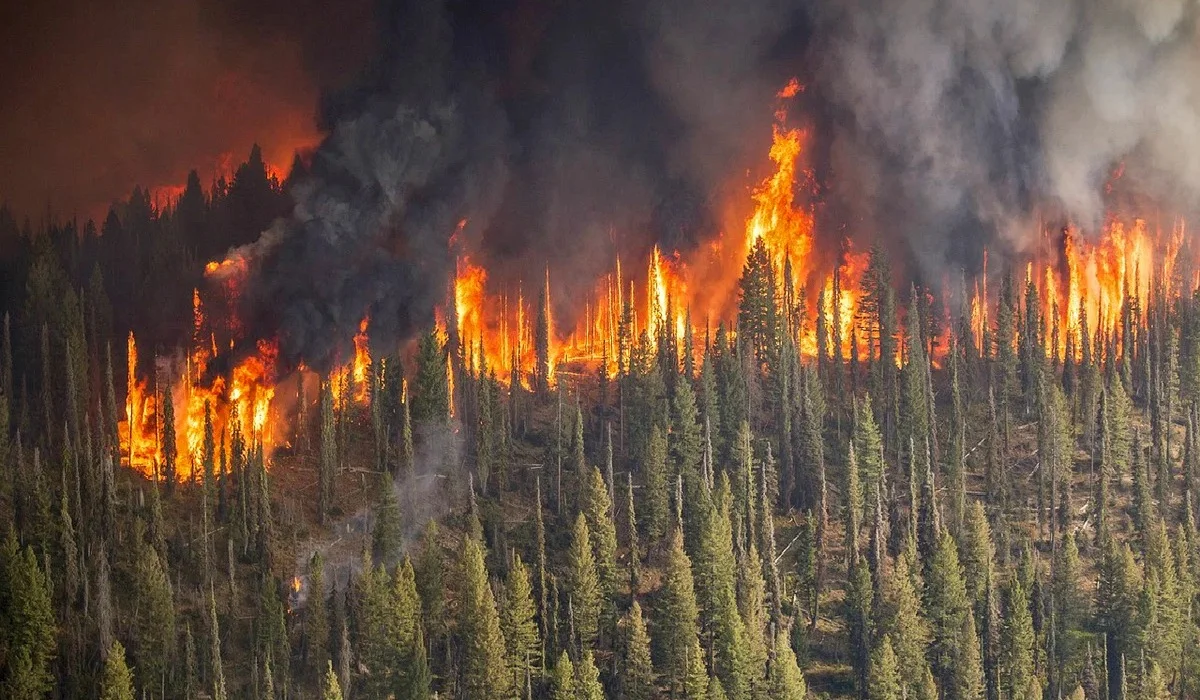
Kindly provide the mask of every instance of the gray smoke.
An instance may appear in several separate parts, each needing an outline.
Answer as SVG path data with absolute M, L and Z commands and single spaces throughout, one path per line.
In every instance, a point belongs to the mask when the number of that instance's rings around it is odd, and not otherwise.
M 503 118 L 476 101 L 452 100 L 423 108 L 384 103 L 338 123 L 314 157 L 311 174 L 294 186 L 295 211 L 290 219 L 276 223 L 277 233 L 263 236 L 257 254 L 261 261 L 247 298 L 258 319 L 257 327 L 275 330 L 286 364 L 303 360 L 319 370 L 348 359 L 349 343 L 364 316 L 370 315 L 372 340 L 390 344 L 431 323 L 433 308 L 445 298 L 452 269 L 448 240 L 464 217 L 471 217 L 470 226 L 485 226 L 507 179 L 499 148 L 504 144 Z
M 372 343 L 388 351 L 432 320 L 434 306 L 446 298 L 453 265 L 447 239 L 465 217 L 467 246 L 489 268 L 490 280 L 514 290 L 516 280 L 537 280 L 549 264 L 555 317 L 569 326 L 576 302 L 620 252 L 636 260 L 654 243 L 681 250 L 741 224 L 729 220 L 730 202 L 743 202 L 766 164 L 775 92 L 793 75 L 808 86 L 791 113 L 812 128 L 810 163 L 823 187 L 816 203 L 824 235 L 886 240 L 933 282 L 958 265 L 973 267 L 985 246 L 1000 256 L 1030 247 L 1039 222 L 1069 220 L 1093 230 L 1105 214 L 1104 185 L 1119 162 L 1125 164 L 1124 186 L 1179 211 L 1195 205 L 1200 187 L 1200 100 L 1193 85 L 1200 74 L 1196 5 L 1182 0 L 795 0 L 518 3 L 509 14 L 488 12 L 486 4 L 396 0 L 381 11 L 381 56 L 351 89 L 325 96 L 323 118 L 331 133 L 314 156 L 311 174 L 295 186 L 296 213 L 257 245 L 246 315 L 261 334 L 279 337 L 285 362 L 305 361 L 319 369 L 346 358 L 360 319 L 370 314 Z
M 1038 215 L 1064 216 L 1088 228 L 1102 220 L 1104 184 L 1120 162 L 1138 189 L 1182 209 L 1195 204 L 1200 185 L 1199 141 L 1200 105 L 1195 85 L 1200 72 L 1195 4 L 1180 0 L 1012 0 L 853 0 L 819 3 L 814 9 L 814 43 L 808 55 L 817 63 L 820 89 L 832 107 L 829 182 L 853 226 L 886 235 L 901 233 L 926 272 L 991 240 L 1002 252 L 1028 247 Z

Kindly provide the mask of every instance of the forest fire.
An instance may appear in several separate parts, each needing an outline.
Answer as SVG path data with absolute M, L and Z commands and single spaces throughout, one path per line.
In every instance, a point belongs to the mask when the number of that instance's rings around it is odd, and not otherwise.
M 455 340 L 460 364 L 469 373 L 489 372 L 504 384 L 516 381 L 530 388 L 541 372 L 549 384 L 563 367 L 615 375 L 628 369 L 638 343 L 657 348 L 667 338 L 680 359 L 689 347 L 695 363 L 719 322 L 736 333 L 738 281 L 756 246 L 762 245 L 773 272 L 776 302 L 801 356 L 844 361 L 877 353 L 876 331 L 863 325 L 864 278 L 869 274 L 870 253 L 845 240 L 834 256 L 815 250 L 815 217 L 802 194 L 812 176 L 804 170 L 806 133 L 787 126 L 787 102 L 802 89 L 793 81 L 780 91 L 769 158 L 773 171 L 748 192 L 752 208 L 739 235 L 722 235 L 688 255 L 654 247 L 644 264 L 631 266 L 618 255 L 587 297 L 576 302 L 573 326 L 552 317 L 553 267 L 548 267 L 534 295 L 523 287 L 493 289 L 492 277 L 463 241 L 464 218 L 449 239 L 455 262 L 453 287 L 436 316 L 442 341 Z M 1075 228 L 1046 231 L 1040 251 L 1027 260 L 1023 279 L 1009 278 L 1010 302 L 1024 317 L 1028 303 L 1036 303 L 1045 354 L 1058 359 L 1083 354 L 1085 341 L 1094 345 L 1122 338 L 1124 319 L 1142 320 L 1151 298 L 1191 293 L 1196 284 L 1181 277 L 1177 259 L 1183 240 L 1183 223 L 1163 233 L 1141 219 L 1123 220 L 1113 217 L 1100 234 L 1089 238 Z M 268 453 L 293 433 L 274 401 L 279 381 L 276 344 L 265 340 L 222 375 L 209 377 L 211 362 L 244 333 L 237 315 L 211 323 L 199 290 L 194 291 L 193 343 L 182 363 L 159 360 L 154 378 L 138 377 L 137 341 L 130 335 L 126 409 L 121 431 L 123 458 L 150 475 L 163 460 L 162 404 L 168 393 L 174 406 L 179 477 L 189 479 L 204 457 L 207 421 L 218 446 L 239 431 L 250 444 L 261 444 Z M 993 328 L 1004 287 L 990 280 L 986 251 L 982 270 L 959 299 L 966 338 L 979 354 L 994 352 Z M 372 362 L 369 338 L 370 319 L 364 316 L 352 341 L 352 358 L 326 378 L 338 404 L 370 402 Z M 211 289 L 226 301 L 237 298 L 250 266 L 246 259 L 234 255 L 205 267 Z M 952 298 L 941 296 L 940 318 L 927 319 L 942 337 L 927 339 L 936 364 L 948 350 Z M 316 374 L 302 366 L 289 378 L 314 388 L 320 385 Z M 458 365 L 448 354 L 447 369 L 452 383 Z M 310 408 L 316 403 L 316 390 L 303 392 Z M 897 364 L 903 360 L 903 343 L 897 343 Z

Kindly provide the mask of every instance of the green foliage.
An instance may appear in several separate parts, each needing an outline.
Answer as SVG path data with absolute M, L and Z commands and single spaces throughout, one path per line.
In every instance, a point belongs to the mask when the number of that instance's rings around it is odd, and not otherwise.
M 42 697 L 54 686 L 50 666 L 56 654 L 55 637 L 57 633 L 51 600 L 51 586 L 49 578 L 39 565 L 32 548 L 18 546 L 14 532 L 10 530 L 5 541 L 0 547 L 0 688 L 7 697 L 18 699 Z
M 642 516 L 643 529 L 648 540 L 656 543 L 666 535 L 670 520 L 669 511 L 669 493 L 667 465 L 667 444 L 662 431 L 658 427 L 653 427 L 641 464 L 644 483 L 644 492 L 643 501 L 639 510 Z
M 378 499 L 375 510 L 375 521 L 372 533 L 372 553 L 376 558 L 386 560 L 397 552 L 401 544 L 403 528 L 398 500 L 395 491 L 395 486 L 390 474 L 384 473 L 378 477 Z
M 616 560 L 617 536 L 612 503 L 609 496 L 609 490 L 598 468 L 592 467 L 586 474 L 581 497 L 581 508 L 587 524 L 597 574 L 602 606 L 608 613 L 604 616 L 610 620 L 616 616 L 610 611 L 618 586 L 618 576 Z
M 960 636 L 969 608 L 962 571 L 955 542 L 947 533 L 943 533 L 928 569 L 925 591 L 925 613 L 930 625 L 931 634 L 930 657 L 935 677 L 941 679 L 944 687 L 952 677 L 960 646 Z
M 448 383 L 446 354 L 435 328 L 431 328 L 428 332 L 422 335 L 418 343 L 417 372 L 411 400 L 411 418 L 417 424 L 445 424 L 450 418 L 450 400 Z
M 471 698 L 504 698 L 512 686 L 510 677 L 506 670 L 505 643 L 501 629 L 499 616 L 485 568 L 482 545 L 472 538 L 467 538 L 463 545 L 460 563 L 459 598 L 457 608 L 457 631 L 461 657 L 462 689 Z
M 671 688 L 677 690 L 683 686 L 689 674 L 689 656 L 698 644 L 699 629 L 697 604 L 690 560 L 684 550 L 682 533 L 677 527 L 669 541 L 660 599 L 660 607 L 656 612 L 658 644 L 662 651 L 661 669 Z
M 124 648 L 119 642 L 114 641 L 105 661 L 100 684 L 99 700 L 134 700 L 133 674 L 126 662 Z
M 535 617 L 536 611 L 529 571 L 519 555 L 515 555 L 505 583 L 504 605 L 501 611 L 501 629 L 505 638 L 507 664 L 515 687 L 523 687 L 526 674 L 533 674 L 540 666 L 540 641 Z
M 582 653 L 580 661 L 575 667 L 576 677 L 575 692 L 576 700 L 605 700 L 604 692 L 599 679 L 599 671 L 595 665 L 593 653 L 590 649 Z
M 1036 700 L 1041 694 L 1039 689 L 1036 696 L 1027 695 L 1033 685 L 1034 669 L 1035 640 L 1032 617 L 1026 592 L 1019 577 L 1014 575 L 1009 582 L 1006 595 L 1005 622 L 1002 637 L 1002 652 L 1004 672 L 1004 684 L 1007 690 L 1005 694 L 1018 700 Z
M 655 679 L 650 650 L 650 640 L 640 604 L 634 600 L 622 623 L 624 633 L 621 671 L 618 677 L 620 685 L 620 697 L 624 700 L 651 700 L 655 691 Z
M 568 551 L 567 588 L 572 603 L 574 628 L 580 644 L 583 648 L 590 648 L 595 642 L 599 632 L 599 621 L 603 597 L 591 542 L 590 530 L 584 516 L 581 512 L 576 519 L 571 544 Z
M 774 646 L 774 654 L 769 666 L 767 680 L 770 697 L 775 700 L 804 700 L 807 693 L 807 687 L 805 679 L 797 663 L 796 656 L 788 642 L 786 633 L 780 629 L 776 636 Z
M 325 672 L 322 677 L 321 690 L 321 700 L 343 700 L 343 695 L 342 690 L 336 674 L 333 672 L 332 662 L 327 662 Z
M 867 696 L 868 700 L 901 700 L 903 694 L 897 659 L 892 647 L 890 636 L 884 635 L 871 655 Z
M 552 670 L 550 682 L 551 690 L 550 697 L 554 700 L 577 700 L 575 688 L 575 674 L 574 667 L 565 649 Z

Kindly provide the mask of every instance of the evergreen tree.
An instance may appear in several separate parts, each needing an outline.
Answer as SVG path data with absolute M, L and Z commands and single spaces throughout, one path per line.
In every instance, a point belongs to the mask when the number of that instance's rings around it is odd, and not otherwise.
M 575 694 L 577 700 L 605 700 L 604 692 L 599 679 L 599 671 L 595 665 L 593 653 L 589 648 L 581 654 L 581 658 L 575 669 L 576 675 Z
M 948 693 L 958 700 L 983 700 L 985 692 L 985 682 L 980 645 L 973 617 L 969 614 L 964 616 L 962 629 L 959 636 L 959 644 Z
M 697 569 L 705 580 L 707 626 L 711 631 L 713 655 L 713 673 L 720 681 L 722 689 L 730 700 L 746 700 L 750 692 L 750 678 L 753 674 L 747 654 L 747 638 L 743 619 L 739 613 L 736 589 L 736 565 L 733 549 L 733 538 L 730 521 L 730 491 L 727 476 L 722 473 L 713 497 L 714 505 L 708 509 L 708 520 L 704 531 Z
M 144 543 L 138 545 L 136 572 L 132 582 L 138 603 L 134 620 L 134 656 L 140 687 L 149 692 L 162 692 L 167 686 L 167 675 L 172 661 L 170 653 L 175 644 L 175 612 L 173 592 L 165 566 L 154 548 Z
M 378 477 L 379 483 L 378 487 L 379 497 L 375 510 L 375 521 L 372 533 L 372 553 L 378 559 L 386 559 L 392 556 L 400 547 L 403 534 L 400 510 L 391 476 L 385 472 Z
M 510 675 L 514 680 L 514 687 L 523 686 L 526 675 L 533 675 L 536 669 L 540 668 L 540 642 L 535 616 L 536 609 L 533 598 L 529 570 L 518 555 L 514 555 L 513 563 L 509 570 L 505 586 L 504 606 L 501 611 L 501 627 L 506 643 L 507 661 Z
M 1068 660 L 1074 656 L 1076 643 L 1074 638 L 1085 616 L 1088 604 L 1081 592 L 1080 582 L 1082 578 L 1081 564 L 1073 530 L 1068 529 L 1061 546 L 1055 552 L 1052 575 L 1052 598 L 1054 602 L 1054 651 L 1056 657 L 1053 661 L 1058 669 L 1068 668 Z
M 326 606 L 325 569 L 324 558 L 318 550 L 309 561 L 308 598 L 304 611 L 305 649 L 305 661 L 314 678 L 320 679 L 322 670 L 330 666 L 329 644 L 330 638 L 330 628 Z
M 599 469 L 592 467 L 587 475 L 582 496 L 582 510 L 587 522 L 599 585 L 602 612 L 608 628 L 615 620 L 614 601 L 618 585 L 618 580 L 616 560 L 617 538 L 613 508 L 609 493 Z
M 551 676 L 551 688 L 550 697 L 554 700 L 577 700 L 575 688 L 575 670 L 567 653 L 564 649 L 553 669 Z
M 884 635 L 871 656 L 867 698 L 871 700 L 901 700 L 903 693 L 897 659 L 892 647 L 890 636 Z
M 0 549 L 0 649 L 10 661 L 0 666 L 0 688 L 5 696 L 13 698 L 30 698 L 43 697 L 54 687 L 50 666 L 56 654 L 56 629 L 51 598 L 51 586 L 48 575 L 40 568 L 32 547 L 19 548 L 14 532 L 10 529 L 6 539 Z
M 635 599 L 623 621 L 624 633 L 623 657 L 619 676 L 620 689 L 619 697 L 623 700 L 650 700 L 655 694 L 655 682 L 650 650 L 650 641 L 639 603 Z
M 411 399 L 411 417 L 418 425 L 427 424 L 441 425 L 447 422 L 450 416 L 450 399 L 448 383 L 446 354 L 435 328 L 420 337 L 418 348 L 416 379 Z
M 777 313 L 775 272 L 765 240 L 758 238 L 748 256 L 739 282 L 740 294 L 738 316 L 738 333 L 753 353 L 758 368 L 772 367 L 779 332 Z
M 844 521 L 846 537 L 847 565 L 849 569 L 857 565 L 859 558 L 859 535 L 863 516 L 862 489 L 859 480 L 859 470 L 853 441 L 848 445 L 846 471 Z
M 632 471 L 627 474 L 626 505 L 624 513 L 624 529 L 628 561 L 629 584 L 631 593 L 636 597 L 640 584 L 640 567 L 641 551 L 638 538 Z
M 334 403 L 331 383 L 327 380 L 321 382 L 320 395 L 320 456 L 318 470 L 318 511 L 320 522 L 325 524 L 333 505 L 335 476 L 337 469 L 337 460 L 338 448 L 336 442 Z
M 846 607 L 847 626 L 849 635 L 851 661 L 856 676 L 855 680 L 859 698 L 868 698 L 869 680 L 870 647 L 872 632 L 871 610 L 872 606 L 872 584 L 869 570 L 866 562 L 861 560 L 853 567 L 848 585 Z
M 773 657 L 769 665 L 767 683 L 769 690 L 769 697 L 779 700 L 804 700 L 807 693 L 806 681 L 798 665 L 795 654 L 788 642 L 786 633 L 781 630 L 776 634 Z
M 670 453 L 674 468 L 674 474 L 682 476 L 686 485 L 690 487 L 697 481 L 702 453 L 702 438 L 694 394 L 689 381 L 677 382 L 674 395 L 671 402 L 671 428 L 668 436 Z
M 763 673 L 767 664 L 769 653 L 768 628 L 765 603 L 766 593 L 766 585 L 762 574 L 763 568 L 756 544 L 751 540 L 748 550 L 742 550 L 737 570 L 738 576 L 738 608 L 744 623 L 747 641 L 746 666 L 751 670 L 750 678 L 753 697 L 761 697 L 763 690 Z
M 1019 576 L 1013 576 L 1008 585 L 1002 647 L 1006 695 L 1017 700 L 1036 700 L 1041 694 L 1039 690 L 1036 696 L 1029 695 L 1033 686 L 1035 650 L 1035 635 L 1028 597 Z
M 662 539 L 666 535 L 669 524 L 668 485 L 668 477 L 666 461 L 667 453 L 666 441 L 660 429 L 656 426 L 651 428 L 651 433 L 642 462 L 644 485 L 644 499 L 640 510 L 643 520 L 643 529 L 649 541 L 653 543 Z
M 947 533 L 943 533 L 931 562 L 926 568 L 928 572 L 925 591 L 925 610 L 932 634 L 930 656 L 935 676 L 941 679 L 941 687 L 946 688 L 953 678 L 954 666 L 960 647 L 959 642 L 964 618 L 969 611 L 962 571 L 955 542 Z
M 461 652 L 462 689 L 468 698 L 483 700 L 490 698 L 505 697 L 511 688 L 510 677 L 505 668 L 505 643 L 500 626 L 500 620 L 485 568 L 482 544 L 471 538 L 466 538 L 462 550 L 457 628 Z
M 163 392 L 162 440 L 163 470 L 162 476 L 168 496 L 173 493 L 177 475 L 176 461 L 177 457 L 175 419 L 172 392 L 169 388 Z
M 322 678 L 320 700 L 343 700 L 343 693 L 336 674 L 333 670 L 332 663 L 327 661 L 326 670 Z
M 595 644 L 599 631 L 599 623 L 603 594 L 592 549 L 590 531 L 584 515 L 580 512 L 575 522 L 573 538 L 568 553 L 568 588 L 574 613 L 573 623 L 581 648 L 589 648 Z
M 124 648 L 120 643 L 115 641 L 107 654 L 100 683 L 100 691 L 98 695 L 100 700 L 134 700 L 133 674 L 126 662 Z
M 691 562 L 684 550 L 682 532 L 677 528 L 670 537 L 660 599 L 661 608 L 657 617 L 658 623 L 659 646 L 662 650 L 662 669 L 673 693 L 682 689 L 689 673 L 689 656 L 698 645 L 698 610 L 692 574 Z

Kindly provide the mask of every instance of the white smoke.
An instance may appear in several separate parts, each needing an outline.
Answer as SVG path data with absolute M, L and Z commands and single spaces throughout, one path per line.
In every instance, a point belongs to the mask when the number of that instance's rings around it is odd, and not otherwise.
M 1137 189 L 1181 210 L 1196 205 L 1200 189 L 1200 54 L 1197 43 L 1197 6 L 1186 0 L 854 0 L 820 3 L 813 13 L 818 25 L 812 55 L 819 63 L 820 84 L 839 116 L 831 149 L 833 183 L 865 226 L 887 234 L 900 226 L 921 264 L 931 270 L 968 237 L 999 239 L 1015 250 L 1029 243 L 1030 221 L 1041 210 L 1064 215 L 1088 229 L 1104 217 L 1104 185 L 1121 164 Z

